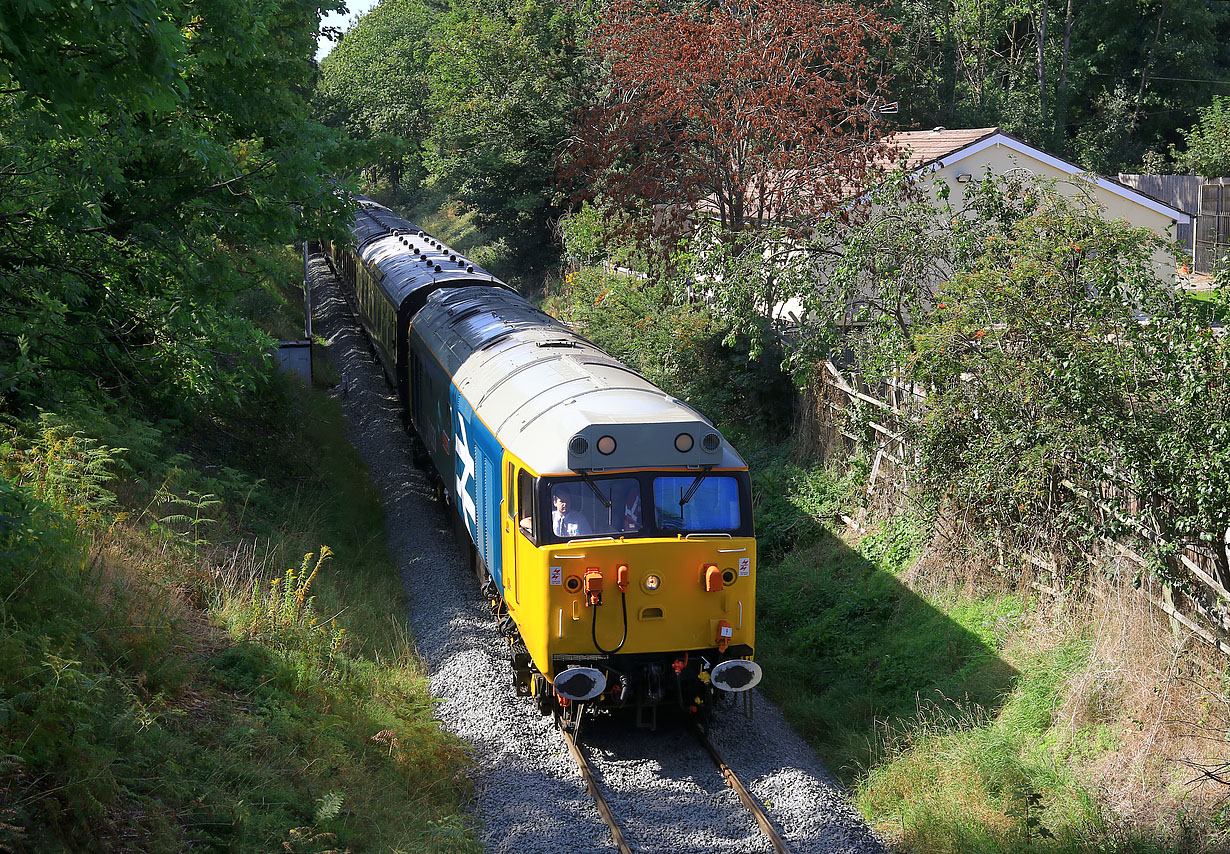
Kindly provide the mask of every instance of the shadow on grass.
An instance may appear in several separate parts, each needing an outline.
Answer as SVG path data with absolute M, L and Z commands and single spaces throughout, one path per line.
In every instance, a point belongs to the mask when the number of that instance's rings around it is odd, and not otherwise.
M 849 785 L 883 757 L 885 732 L 911 728 L 939 714 L 962 720 L 998 711 L 1019 674 L 997 655 L 992 645 L 996 622 L 1005 618 L 993 602 L 966 610 L 957 621 L 909 589 L 894 573 L 908 563 L 909 546 L 893 539 L 909 536 L 888 529 L 864 551 L 879 554 L 877 564 L 811 519 L 798 521 L 812 545 L 773 563 L 762 563 L 758 583 L 757 657 L 765 671 L 764 689 L 800 733 L 811 742 L 843 782 Z

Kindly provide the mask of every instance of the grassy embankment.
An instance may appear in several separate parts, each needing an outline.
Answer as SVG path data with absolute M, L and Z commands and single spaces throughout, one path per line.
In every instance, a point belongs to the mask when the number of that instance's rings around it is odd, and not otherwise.
M 1078 589 L 1058 603 L 991 570 L 986 556 L 934 540 L 931 520 L 913 510 L 880 521 L 861 537 L 848 532 L 839 515 L 854 516 L 866 498 L 867 463 L 854 458 L 839 471 L 794 458 L 792 436 L 772 395 L 753 396 L 763 382 L 713 345 L 722 325 L 701 307 L 676 303 L 642 284 L 585 270 L 552 292 L 547 306 L 616 355 L 717 420 L 752 468 L 760 555 L 757 653 L 766 671 L 764 689 L 845 783 L 868 821 L 905 852 L 1213 851 L 1227 843 L 1230 817 L 1213 803 L 1220 787 L 1193 789 L 1185 784 L 1197 773 L 1176 760 L 1225 753 L 1225 664 L 1195 647 L 1184 648 L 1127 585 L 1088 598 Z
M 280 381 L 229 411 L 167 419 L 119 405 L 87 401 L 6 426 L 0 453 L 0 780 L 0 850 L 204 850 L 312 852 L 330 850 L 475 851 L 465 747 L 442 731 L 432 717 L 433 703 L 404 625 L 403 591 L 385 546 L 379 498 L 343 434 L 340 408 L 322 392 Z M 299 334 L 298 257 L 287 249 L 278 288 L 255 289 L 240 302 L 277 335 Z

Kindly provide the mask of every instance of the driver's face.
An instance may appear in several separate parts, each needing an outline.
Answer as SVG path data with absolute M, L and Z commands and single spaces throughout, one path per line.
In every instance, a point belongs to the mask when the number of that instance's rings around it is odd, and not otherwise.
M 565 514 L 568 508 L 568 501 L 566 497 L 561 495 L 554 496 L 555 507 L 561 514 Z

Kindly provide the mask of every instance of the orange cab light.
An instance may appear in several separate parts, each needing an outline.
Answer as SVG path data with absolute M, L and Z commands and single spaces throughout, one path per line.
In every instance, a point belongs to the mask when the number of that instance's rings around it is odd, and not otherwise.
M 630 571 L 627 565 L 622 564 L 617 567 L 617 586 L 620 591 L 626 593 L 630 583 Z
M 723 588 L 723 582 L 720 569 L 716 565 L 710 564 L 705 567 L 704 574 L 704 583 L 706 592 L 720 592 Z

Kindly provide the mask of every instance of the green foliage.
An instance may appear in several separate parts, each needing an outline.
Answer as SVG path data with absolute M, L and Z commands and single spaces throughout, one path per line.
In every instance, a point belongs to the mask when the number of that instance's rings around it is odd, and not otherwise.
M 322 63 L 321 78 L 314 97 L 314 112 L 325 124 L 346 132 L 352 140 L 355 163 L 366 158 L 370 192 L 388 182 L 393 203 L 411 200 L 422 190 L 445 194 L 462 204 L 489 241 L 484 252 L 470 253 L 482 265 L 508 268 L 513 275 L 540 274 L 555 258 L 549 222 L 561 213 L 553 185 L 556 158 L 568 134 L 573 113 L 582 105 L 587 69 L 582 57 L 591 13 L 585 3 L 549 4 L 531 0 L 430 5 L 419 0 L 386 1 L 364 16 Z
M 0 777 L 0 846 L 20 850 L 168 850 L 197 847 L 244 851 L 380 848 L 460 852 L 475 850 L 465 809 L 464 754 L 434 720 L 426 683 L 405 631 L 400 581 L 383 550 L 378 497 L 341 435 L 340 414 L 331 401 L 275 386 L 223 425 L 145 422 L 126 409 L 85 409 L 15 423 L 0 448 Z M 329 572 L 325 547 L 282 575 L 269 576 L 308 534 L 330 538 L 346 560 L 345 572 Z
M 1160 570 L 1172 545 L 1188 537 L 1204 541 L 1224 564 L 1224 548 L 1203 531 L 1224 531 L 1230 520 L 1230 460 L 1222 443 L 1230 424 L 1230 396 L 1220 379 L 1228 357 L 1226 345 L 1158 273 L 1169 257 L 1162 242 L 1148 231 L 1106 219 L 1093 203 L 1036 187 L 1026 193 L 1033 201 L 986 233 L 981 250 L 938 293 L 935 307 L 916 332 L 906 371 L 932 390 L 910 440 L 921 455 L 923 494 L 948 497 L 974 521 L 998 530 L 1011 541 L 1031 542 L 1042 536 L 1064 549 L 1104 536 L 1130 534 L 1142 523 L 1161 536 Z M 1141 520 L 1134 524 L 1091 501 L 1110 473 L 1142 500 Z M 1202 412 L 1199 426 L 1185 413 Z
M 779 369 L 780 353 L 768 327 L 757 329 L 755 337 L 733 334 L 727 322 L 712 307 L 691 295 L 682 283 L 589 269 L 567 274 L 560 290 L 550 297 L 545 306 L 552 314 L 572 324 L 597 345 L 673 395 L 680 397 L 726 428 L 781 437 L 788 425 L 793 390 Z M 749 358 L 757 350 L 773 354 L 760 359 Z M 720 384 L 711 379 L 716 376 L 724 377 Z
M 555 174 L 555 158 L 569 132 L 573 113 L 580 107 L 586 70 L 580 48 L 589 12 L 583 4 L 559 4 L 530 0 L 456 5 L 438 24 L 433 52 L 428 62 L 432 116 L 430 131 L 430 172 L 474 212 L 484 228 L 515 240 L 529 256 L 549 246 L 548 220 L 559 213 L 549 188 Z
M 0 176 L 6 184 L 0 207 L 0 406 L 22 410 L 97 391 L 187 409 L 235 400 L 266 375 L 268 339 L 232 311 L 234 296 L 245 285 L 241 259 L 246 250 L 289 241 L 300 233 L 325 233 L 345 214 L 326 177 L 336 158 L 331 136 L 307 118 L 301 87 L 311 82 L 317 3 L 304 0 L 273 0 L 258 4 L 213 0 L 177 4 L 151 0 L 101 3 L 55 4 L 21 2 L 7 8 L 0 29 Z
M 758 553 L 763 560 L 776 560 L 792 550 L 804 550 L 824 537 L 826 528 L 832 530 L 841 527 L 839 515 L 856 513 L 869 471 L 867 461 L 859 456 L 846 461 L 843 472 L 819 463 L 803 466 L 791 460 L 788 445 L 764 441 L 766 437 L 739 433 L 736 438 L 737 446 L 747 462 L 751 473 Z
M 37 499 L 82 522 L 95 522 L 115 504 L 116 496 L 107 486 L 112 481 L 116 455 L 127 449 L 111 449 L 78 431 L 74 431 L 59 418 L 48 413 L 40 413 L 37 425 L 26 434 L 17 433 L 0 448 L 0 469 L 17 487 L 28 486 Z
M 895 0 L 886 15 L 898 25 L 892 53 L 886 58 L 891 75 L 887 99 L 899 101 L 898 127 L 979 127 L 992 125 L 1104 174 L 1133 170 L 1147 152 L 1166 151 L 1209 99 L 1209 87 L 1230 69 L 1230 16 L 1221 4 L 1190 0 L 1160 4 L 1136 0 L 1106 0 L 1092 5 L 1057 0 L 971 4 L 944 0 Z
M 247 638 L 258 639 L 275 648 L 295 648 L 327 665 L 332 672 L 341 655 L 346 639 L 345 629 L 336 625 L 320 625 L 311 588 L 322 565 L 332 557 L 332 550 L 323 545 L 313 566 L 311 552 L 305 556 L 298 571 L 290 567 L 281 578 L 273 577 L 263 589 L 260 578 L 254 579 L 249 608 L 249 615 L 244 631 Z
M 427 63 L 432 49 L 431 34 L 437 13 L 421 0 L 396 0 L 379 4 L 353 27 L 321 63 L 320 76 L 313 99 L 314 112 L 326 126 L 345 131 L 351 139 L 365 144 L 354 155 L 365 169 L 387 178 L 395 192 L 404 185 L 414 187 L 425 177 L 423 144 L 431 125 Z
M 1198 175 L 1214 178 L 1230 175 L 1230 98 L 1215 96 L 1211 104 L 1200 111 L 1198 120 L 1190 130 L 1184 131 L 1185 149 L 1182 153 L 1174 153 L 1176 163 L 1182 168 Z

